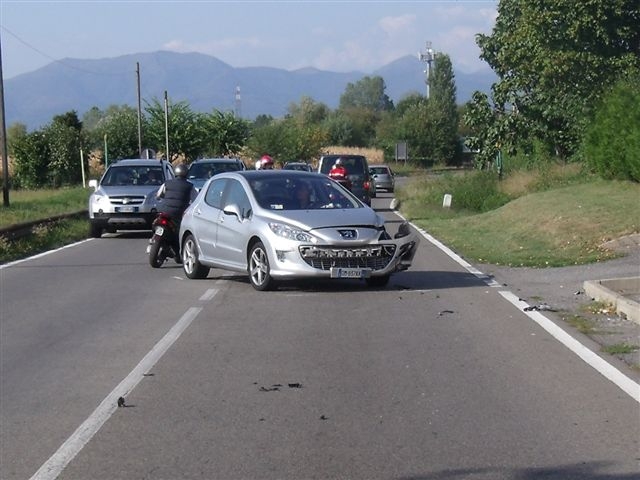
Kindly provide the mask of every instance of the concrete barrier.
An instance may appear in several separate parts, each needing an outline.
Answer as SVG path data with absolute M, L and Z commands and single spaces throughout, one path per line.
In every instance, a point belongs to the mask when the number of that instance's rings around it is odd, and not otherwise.
M 601 301 L 610 304 L 614 306 L 617 314 L 635 322 L 640 324 L 640 276 L 636 277 L 620 278 L 586 281 L 583 284 L 585 293 L 596 301 Z

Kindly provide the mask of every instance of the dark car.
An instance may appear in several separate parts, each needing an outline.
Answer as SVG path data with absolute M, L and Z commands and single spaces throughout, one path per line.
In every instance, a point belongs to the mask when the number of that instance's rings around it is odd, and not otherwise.
M 305 162 L 288 162 L 284 164 L 283 169 L 286 170 L 297 170 L 301 171 L 312 172 L 313 170 L 312 166 L 309 164 Z
M 240 159 L 234 158 L 207 158 L 197 160 L 191 163 L 187 176 L 187 179 L 194 185 L 197 190 L 200 190 L 206 181 L 213 176 L 220 173 L 226 172 L 246 170 L 246 167 Z
M 318 172 L 328 175 L 333 166 L 338 158 L 342 159 L 342 164 L 345 168 L 347 172 L 346 177 L 350 183 L 350 190 L 362 201 L 368 205 L 371 205 L 371 198 L 375 197 L 375 189 L 370 176 L 368 163 L 366 157 L 362 155 L 344 154 L 333 154 L 331 155 L 323 155 L 318 162 Z

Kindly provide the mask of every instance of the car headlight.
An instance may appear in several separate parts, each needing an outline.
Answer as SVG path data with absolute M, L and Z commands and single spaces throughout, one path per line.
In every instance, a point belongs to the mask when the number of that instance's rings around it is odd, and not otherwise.
M 274 234 L 287 239 L 302 242 L 306 242 L 317 243 L 317 239 L 312 235 L 306 232 L 292 227 L 285 224 L 277 223 L 273 222 L 268 224 Z
M 91 195 L 92 202 L 96 203 L 100 203 L 105 201 L 105 200 L 109 198 L 105 195 L 101 193 L 96 192 Z

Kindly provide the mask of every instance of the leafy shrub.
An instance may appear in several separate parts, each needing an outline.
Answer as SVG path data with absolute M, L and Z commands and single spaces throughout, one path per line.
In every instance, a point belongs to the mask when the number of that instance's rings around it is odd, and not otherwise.
M 640 73 L 619 82 L 605 95 L 585 133 L 582 146 L 582 154 L 587 165 L 599 175 L 606 179 L 630 180 L 640 182 Z

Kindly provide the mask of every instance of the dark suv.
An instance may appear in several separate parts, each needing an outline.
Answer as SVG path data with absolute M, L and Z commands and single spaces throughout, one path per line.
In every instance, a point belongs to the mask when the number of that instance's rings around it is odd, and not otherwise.
M 342 159 L 342 164 L 346 169 L 347 173 L 347 177 L 351 183 L 351 192 L 367 205 L 371 205 L 371 198 L 375 196 L 375 193 L 370 176 L 368 163 L 365 156 L 361 155 L 343 154 L 333 154 L 331 155 L 323 155 L 318 162 L 318 172 L 328 175 L 333 166 L 338 158 Z

